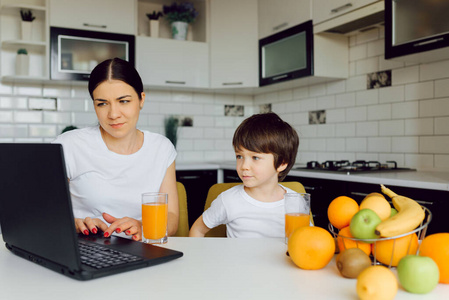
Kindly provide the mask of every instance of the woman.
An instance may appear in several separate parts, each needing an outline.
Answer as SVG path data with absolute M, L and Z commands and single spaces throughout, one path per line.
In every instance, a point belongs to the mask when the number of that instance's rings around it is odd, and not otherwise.
M 106 238 L 113 233 L 122 233 L 136 240 L 142 240 L 141 217 L 141 193 L 158 191 L 168 193 L 168 236 L 177 232 L 179 211 L 175 172 L 176 151 L 170 141 L 162 135 L 140 130 L 136 128 L 140 112 L 145 102 L 145 94 L 140 76 L 131 63 L 115 58 L 103 62 L 96 66 L 91 73 L 88 87 L 99 123 L 97 126 L 74 130 L 62 134 L 53 142 L 63 144 L 77 232 L 96 234 L 100 228 Z

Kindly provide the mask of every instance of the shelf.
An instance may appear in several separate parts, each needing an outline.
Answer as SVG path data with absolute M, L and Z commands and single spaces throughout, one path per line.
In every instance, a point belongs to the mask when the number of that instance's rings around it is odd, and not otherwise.
M 49 80 L 48 78 L 43 76 L 39 77 L 27 76 L 19 76 L 14 75 L 10 76 L 3 76 L 2 78 L 2 82 L 15 83 L 32 83 L 36 84 L 36 83 L 40 84 L 45 82 Z
M 2 41 L 2 48 L 5 49 L 15 50 L 19 48 L 25 48 L 29 51 L 34 51 L 41 52 L 45 51 L 47 44 L 46 42 L 42 41 L 36 41 L 16 40 L 5 40 L 7 41 Z

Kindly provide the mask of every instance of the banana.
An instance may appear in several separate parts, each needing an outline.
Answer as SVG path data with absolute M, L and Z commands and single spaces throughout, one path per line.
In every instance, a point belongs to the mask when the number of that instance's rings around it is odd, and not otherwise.
M 424 211 L 419 203 L 414 200 L 407 197 L 402 196 L 398 195 L 392 191 L 381 184 L 381 191 L 392 199 L 393 204 L 396 209 L 398 213 L 392 217 L 386 220 L 381 222 L 376 228 L 376 234 L 382 237 L 391 237 L 403 234 L 411 231 L 418 227 L 424 219 L 425 215 Z

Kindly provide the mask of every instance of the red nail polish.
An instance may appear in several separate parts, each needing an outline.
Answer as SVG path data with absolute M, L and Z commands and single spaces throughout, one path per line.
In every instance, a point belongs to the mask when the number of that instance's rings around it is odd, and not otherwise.
M 137 240 L 137 236 L 133 236 L 133 239 L 136 240 Z
M 104 237 L 108 237 L 109 235 L 108 231 L 107 233 L 106 231 L 104 234 Z
M 89 235 L 89 231 L 88 230 L 84 230 L 83 233 L 85 235 Z
M 121 231 L 120 227 L 119 229 L 118 227 L 116 230 L 116 233 L 120 233 Z
M 125 233 L 129 235 L 130 234 L 130 230 L 127 230 Z
M 97 234 L 98 230 L 97 232 L 97 228 L 93 228 L 91 231 L 93 232 L 91 233 Z

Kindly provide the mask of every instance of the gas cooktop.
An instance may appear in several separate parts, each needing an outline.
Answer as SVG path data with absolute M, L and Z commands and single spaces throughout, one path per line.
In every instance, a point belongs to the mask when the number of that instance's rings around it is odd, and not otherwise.
M 329 160 L 322 163 L 320 163 L 317 161 L 313 161 L 307 162 L 306 167 L 299 167 L 293 168 L 293 170 L 310 171 L 329 172 L 348 173 L 346 174 L 355 173 L 363 173 L 386 172 L 411 171 L 416 171 L 416 169 L 406 168 L 401 168 L 397 167 L 397 163 L 394 161 L 386 161 L 386 163 L 381 163 L 377 161 L 372 161 L 358 160 L 353 162 L 349 162 L 348 160 L 333 161 Z

